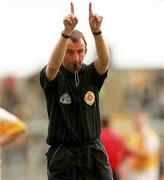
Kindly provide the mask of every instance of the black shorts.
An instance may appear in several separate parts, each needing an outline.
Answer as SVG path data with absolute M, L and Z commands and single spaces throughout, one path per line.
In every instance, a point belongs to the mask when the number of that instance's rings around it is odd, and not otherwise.
M 65 146 L 61 144 L 59 147 L 55 148 L 51 146 L 46 154 L 47 156 L 47 164 L 48 180 L 113 180 L 112 173 L 110 166 L 107 159 L 106 153 L 102 144 L 100 140 L 96 139 L 92 144 L 80 146 L 73 147 Z

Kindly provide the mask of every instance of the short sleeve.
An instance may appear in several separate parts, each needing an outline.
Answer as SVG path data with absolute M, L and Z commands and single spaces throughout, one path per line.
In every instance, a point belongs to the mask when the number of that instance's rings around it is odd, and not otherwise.
M 41 87 L 45 90 L 47 90 L 53 87 L 53 88 L 57 86 L 57 77 L 51 81 L 49 81 L 46 75 L 46 71 L 45 73 L 46 69 L 46 66 L 41 70 L 40 75 L 40 81 Z
M 108 69 L 103 75 L 101 75 L 97 72 L 95 68 L 94 63 L 92 63 L 89 65 L 92 78 L 93 83 L 97 86 L 99 90 L 100 90 L 103 84 L 105 79 L 106 79 L 108 73 Z

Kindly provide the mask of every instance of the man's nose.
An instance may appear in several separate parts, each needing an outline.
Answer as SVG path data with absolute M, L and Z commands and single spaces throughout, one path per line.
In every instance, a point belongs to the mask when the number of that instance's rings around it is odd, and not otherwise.
M 79 62 L 79 58 L 77 52 L 75 52 L 74 55 L 73 60 L 75 63 Z

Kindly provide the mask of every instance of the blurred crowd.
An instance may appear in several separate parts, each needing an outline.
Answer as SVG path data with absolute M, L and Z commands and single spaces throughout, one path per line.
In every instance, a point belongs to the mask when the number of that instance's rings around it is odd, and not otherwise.
M 113 171 L 114 180 L 147 180 L 145 179 L 154 180 L 162 180 L 164 175 L 162 161 L 160 154 L 160 138 L 158 134 L 150 125 L 148 113 L 142 109 L 135 112 L 132 119 L 131 124 L 132 130 L 129 132 L 127 138 L 122 134 L 118 132 L 112 127 L 111 123 L 111 119 L 106 116 L 102 117 L 102 126 L 101 139 L 103 143 L 107 153 L 111 167 Z
M 145 71 L 144 70 L 142 71 L 138 71 L 127 74 L 129 75 L 124 91 L 124 103 L 127 108 L 130 109 L 135 106 L 136 107 L 141 107 L 148 111 L 153 118 L 162 120 L 164 117 L 164 71 L 162 70 L 153 71 L 149 70 Z
M 25 121 L 29 119 L 46 119 L 45 115 L 46 115 L 43 101 L 44 101 L 43 95 L 40 87 L 39 80 L 39 74 L 37 74 L 25 79 L 20 79 L 13 76 L 8 76 L 2 79 L 1 78 L 0 85 L 0 106 L 5 109 L 12 113 L 16 114 L 19 117 L 25 120 Z
M 38 119 L 42 118 L 42 119 L 46 118 L 45 105 L 43 94 L 40 87 L 39 80 L 39 73 L 36 74 L 27 78 L 22 79 L 12 76 L 8 76 L 0 79 L 0 106 L 9 111 L 18 115 L 24 119 Z M 142 72 L 132 71 L 134 72 L 129 71 L 124 79 L 123 78 L 124 83 L 124 87 L 121 89 L 124 100 L 123 102 L 125 109 L 130 109 L 134 107 L 142 107 L 150 113 L 153 118 L 157 118 L 163 120 L 164 118 L 164 74 L 163 70 L 157 70 L 146 74 L 144 70 Z M 110 79 L 105 83 L 109 83 L 112 88 L 116 86 L 110 83 Z M 107 94 L 110 96 L 110 93 Z

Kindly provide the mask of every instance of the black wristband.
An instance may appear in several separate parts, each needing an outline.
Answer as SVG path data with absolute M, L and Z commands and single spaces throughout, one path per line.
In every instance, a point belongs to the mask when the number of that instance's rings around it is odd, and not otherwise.
M 97 32 L 92 32 L 94 36 L 95 34 L 96 36 L 101 34 L 102 33 L 101 30 Z
M 68 39 L 72 36 L 68 35 L 67 35 L 62 32 L 61 34 L 63 38 L 64 37 L 66 39 Z

